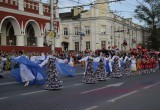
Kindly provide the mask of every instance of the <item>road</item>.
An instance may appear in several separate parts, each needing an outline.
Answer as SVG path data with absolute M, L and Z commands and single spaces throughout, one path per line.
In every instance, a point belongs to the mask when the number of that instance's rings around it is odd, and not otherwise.
M 33 85 L 25 87 L 21 84 L 16 82 L 13 78 L 8 76 L 4 79 L 0 79 L 0 110 L 160 110 L 160 71 L 157 70 L 155 73 L 145 74 L 138 76 L 127 77 L 119 78 L 109 78 L 105 81 L 101 81 L 96 84 L 85 84 L 81 83 L 82 75 L 77 75 L 74 77 L 62 77 L 63 84 L 63 88 L 60 90 L 55 90 L 51 91 L 43 90 L 42 85 Z

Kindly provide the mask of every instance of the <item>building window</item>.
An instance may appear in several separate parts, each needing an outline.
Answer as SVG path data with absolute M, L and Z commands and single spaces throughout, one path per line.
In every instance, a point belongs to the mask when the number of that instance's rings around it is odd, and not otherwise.
M 78 27 L 73 28 L 75 29 L 75 35 L 79 35 L 78 32 L 79 34 Z
M 106 25 L 102 25 L 101 28 L 101 34 L 106 34 Z
M 15 0 L 15 6 L 19 5 L 18 4 L 17 0 L 16 2 Z
M 86 50 L 89 50 L 90 48 L 90 41 L 86 41 Z
M 86 35 L 90 35 L 90 27 L 89 26 L 85 26 Z
M 79 51 L 79 42 L 75 42 L 75 51 Z
M 68 28 L 64 28 L 64 35 L 68 35 Z
M 101 48 L 106 48 L 106 41 L 101 41 Z

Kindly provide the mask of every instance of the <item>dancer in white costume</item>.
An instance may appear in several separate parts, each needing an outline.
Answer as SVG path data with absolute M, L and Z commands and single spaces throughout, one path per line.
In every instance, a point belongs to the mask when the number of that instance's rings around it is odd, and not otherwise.
M 97 70 L 95 72 L 96 76 L 98 80 L 102 81 L 106 80 L 107 77 L 105 65 L 106 65 L 106 61 L 110 59 L 110 57 L 107 58 L 103 56 L 105 55 L 101 52 L 100 51 L 100 56 L 94 59 L 94 62 L 99 62 L 99 64 Z
M 53 54 L 51 55 L 50 55 L 40 64 L 38 65 L 41 67 L 47 64 L 46 75 L 47 73 L 47 78 L 46 82 L 43 87 L 44 89 L 48 90 L 61 89 L 62 87 L 62 82 L 60 80 L 60 75 L 58 71 L 57 70 L 56 66 L 56 62 L 61 63 L 65 63 L 69 60 L 65 59 L 65 60 L 58 59 L 58 58 L 54 56 L 54 54 Z
M 28 69 L 26 65 L 22 64 L 19 64 L 20 70 L 20 75 L 23 83 L 24 82 L 25 83 L 24 86 L 28 86 L 30 81 L 32 81 L 36 78 L 35 77 L 32 73 L 30 69 Z M 22 55 L 23 57 L 23 52 L 21 51 L 19 51 L 20 56 L 19 56 L 16 58 L 14 59 L 17 59 L 21 57 Z
M 85 64 L 85 70 L 84 75 L 82 81 L 84 83 L 89 84 L 93 84 L 98 82 L 98 81 L 95 74 L 94 73 L 93 66 L 92 62 L 93 64 L 93 59 L 95 59 L 91 56 L 93 56 L 93 53 L 90 53 L 90 55 L 86 57 L 81 59 L 81 60 L 78 61 L 80 62 L 85 61 L 86 66 Z
M 137 71 L 136 64 L 136 60 L 134 56 L 132 56 L 131 59 L 131 65 L 130 69 L 131 67 L 131 72 L 136 72 Z

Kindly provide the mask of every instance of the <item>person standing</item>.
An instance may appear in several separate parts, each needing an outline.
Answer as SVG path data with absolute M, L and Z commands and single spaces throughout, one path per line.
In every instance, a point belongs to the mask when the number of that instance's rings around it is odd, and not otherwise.
M 28 86 L 30 82 L 34 80 L 35 78 L 35 77 L 32 73 L 30 69 L 28 68 L 27 67 L 25 64 L 19 63 L 20 71 L 20 76 L 22 80 L 22 82 L 26 83 L 24 85 L 24 86 Z M 22 51 L 19 51 L 19 56 L 16 58 L 14 59 L 16 60 L 20 59 L 18 58 L 26 57 L 24 56 Z
M 82 81 L 83 83 L 90 84 L 97 83 L 98 81 L 94 73 L 93 66 L 93 59 L 95 58 L 92 57 L 93 53 L 90 53 L 90 55 L 86 57 L 81 59 L 81 60 L 78 61 L 80 62 L 85 61 L 86 66 L 85 69 L 84 75 Z
M 3 68 L 2 57 L 0 55 L 0 78 L 4 78 L 3 72 L 4 74 Z
M 48 90 L 61 89 L 62 87 L 62 81 L 60 80 L 60 76 L 59 72 L 58 72 L 56 67 L 56 63 L 65 63 L 66 61 L 67 60 L 62 60 L 57 58 L 56 56 L 55 58 L 55 53 L 51 54 L 53 55 L 46 56 L 48 57 L 40 64 L 38 65 L 41 67 L 43 67 L 45 64 L 47 68 L 46 69 L 47 79 L 44 85 L 43 86 L 44 89 Z
M 94 59 L 94 62 L 99 62 L 98 68 L 97 68 L 95 72 L 96 76 L 99 81 L 105 81 L 107 77 L 106 68 L 105 69 L 106 61 L 110 59 L 111 58 L 105 58 L 103 53 L 101 52 L 100 51 L 100 56 Z

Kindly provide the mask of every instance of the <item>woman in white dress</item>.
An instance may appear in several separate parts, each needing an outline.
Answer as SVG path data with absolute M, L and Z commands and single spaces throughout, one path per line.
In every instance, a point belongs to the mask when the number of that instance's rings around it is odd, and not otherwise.
M 130 65 L 131 72 L 136 72 L 137 71 L 136 64 L 136 60 L 134 56 L 135 55 L 132 55 L 131 60 L 131 67 Z
M 22 82 L 26 83 L 24 85 L 24 86 L 28 86 L 30 81 L 32 81 L 36 78 L 35 77 L 32 73 L 30 69 L 28 69 L 26 65 L 22 64 L 19 64 L 20 70 L 20 76 L 22 80 Z M 23 52 L 21 51 L 19 51 L 20 56 L 19 56 L 16 58 L 14 59 L 17 59 L 23 56 Z

